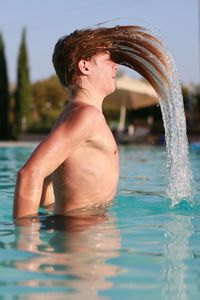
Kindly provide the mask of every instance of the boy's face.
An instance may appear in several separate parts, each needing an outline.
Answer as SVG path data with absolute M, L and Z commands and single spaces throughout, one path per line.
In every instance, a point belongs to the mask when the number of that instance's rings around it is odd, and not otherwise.
M 109 52 L 105 52 L 96 55 L 92 57 L 90 61 L 91 79 L 96 88 L 106 96 L 114 92 L 115 90 L 115 82 L 118 65 L 110 59 L 110 55 Z

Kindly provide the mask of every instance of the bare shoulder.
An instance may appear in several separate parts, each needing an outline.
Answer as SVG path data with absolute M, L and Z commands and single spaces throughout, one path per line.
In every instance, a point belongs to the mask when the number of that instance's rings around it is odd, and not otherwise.
M 91 122 L 95 122 L 95 123 L 103 120 L 104 119 L 103 115 L 95 106 L 89 105 L 76 105 L 75 107 L 74 105 L 72 116 L 75 112 L 75 116 L 82 121 Z
M 63 112 L 52 130 L 52 133 L 55 137 L 55 133 L 59 137 L 63 138 L 64 137 L 73 139 L 79 135 L 79 140 L 86 140 L 91 137 L 95 135 L 103 125 L 105 121 L 103 114 L 95 107 L 91 105 L 87 105 L 82 103 L 76 103 L 78 104 L 68 105 Z
M 72 125 L 75 129 L 76 127 L 83 128 L 89 128 L 92 130 L 98 129 L 98 128 L 105 120 L 105 119 L 102 113 L 95 107 L 91 105 L 87 105 L 80 104 L 76 105 L 73 105 L 73 106 L 66 109 L 66 111 L 63 116 L 63 122 L 67 127 Z

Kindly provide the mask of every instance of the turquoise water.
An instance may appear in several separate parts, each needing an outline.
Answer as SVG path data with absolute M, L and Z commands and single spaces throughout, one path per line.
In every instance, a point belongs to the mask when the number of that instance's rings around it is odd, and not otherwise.
M 34 146 L 29 147 L 8 147 L 0 148 L 0 294 L 0 299 L 119 299 L 154 300 L 161 299 L 192 300 L 199 299 L 200 284 L 200 187 L 196 184 L 193 206 L 186 201 L 175 207 L 170 207 L 170 200 L 166 198 L 167 177 L 165 166 L 165 149 L 161 147 L 120 146 L 121 172 L 118 193 L 113 205 L 108 208 L 107 214 L 97 218 L 75 220 L 71 219 L 52 220 L 42 214 L 40 223 L 34 223 L 30 226 L 17 227 L 12 222 L 12 203 L 16 172 L 28 157 Z M 193 174 L 196 183 L 200 181 L 200 151 L 198 147 L 190 150 Z

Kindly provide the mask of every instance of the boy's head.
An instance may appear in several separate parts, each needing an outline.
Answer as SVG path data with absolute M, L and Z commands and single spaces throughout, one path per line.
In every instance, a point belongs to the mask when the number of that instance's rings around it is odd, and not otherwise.
M 72 91 L 80 87 L 80 78 L 81 72 L 79 68 L 79 64 L 80 60 L 89 60 L 96 54 L 109 51 L 111 60 L 118 64 L 124 65 L 135 70 L 150 82 L 160 96 L 162 96 L 165 90 L 165 86 L 168 82 L 167 76 L 170 71 L 169 61 L 165 52 L 165 48 L 159 40 L 145 29 L 137 26 L 116 26 L 111 28 L 107 27 L 77 30 L 69 35 L 60 38 L 56 44 L 53 55 L 53 62 L 56 73 L 59 78 L 62 85 Z
M 65 88 L 74 89 L 80 85 L 79 77 L 81 73 L 79 66 L 79 61 L 83 59 L 86 60 L 90 60 L 94 55 L 108 51 L 111 43 L 106 41 L 99 41 L 96 39 L 97 31 L 92 29 L 84 30 L 77 30 L 69 35 L 63 37 L 59 39 L 55 46 L 53 57 L 53 62 L 56 73 L 59 78 L 61 83 Z

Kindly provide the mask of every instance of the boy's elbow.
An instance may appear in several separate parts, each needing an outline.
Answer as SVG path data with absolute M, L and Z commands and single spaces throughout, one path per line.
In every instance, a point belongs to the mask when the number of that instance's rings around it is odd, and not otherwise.
M 16 175 L 16 187 L 22 182 L 24 181 L 27 176 L 27 173 L 23 167 L 20 169 L 19 169 Z
M 23 166 L 22 168 L 18 170 L 17 175 L 17 179 L 23 178 L 25 176 L 26 172 Z
M 38 169 L 37 169 L 33 167 L 22 166 L 24 167 L 20 168 L 18 172 L 17 173 L 17 181 L 25 180 L 26 179 L 30 180 L 34 180 L 39 177 L 39 174 Z

